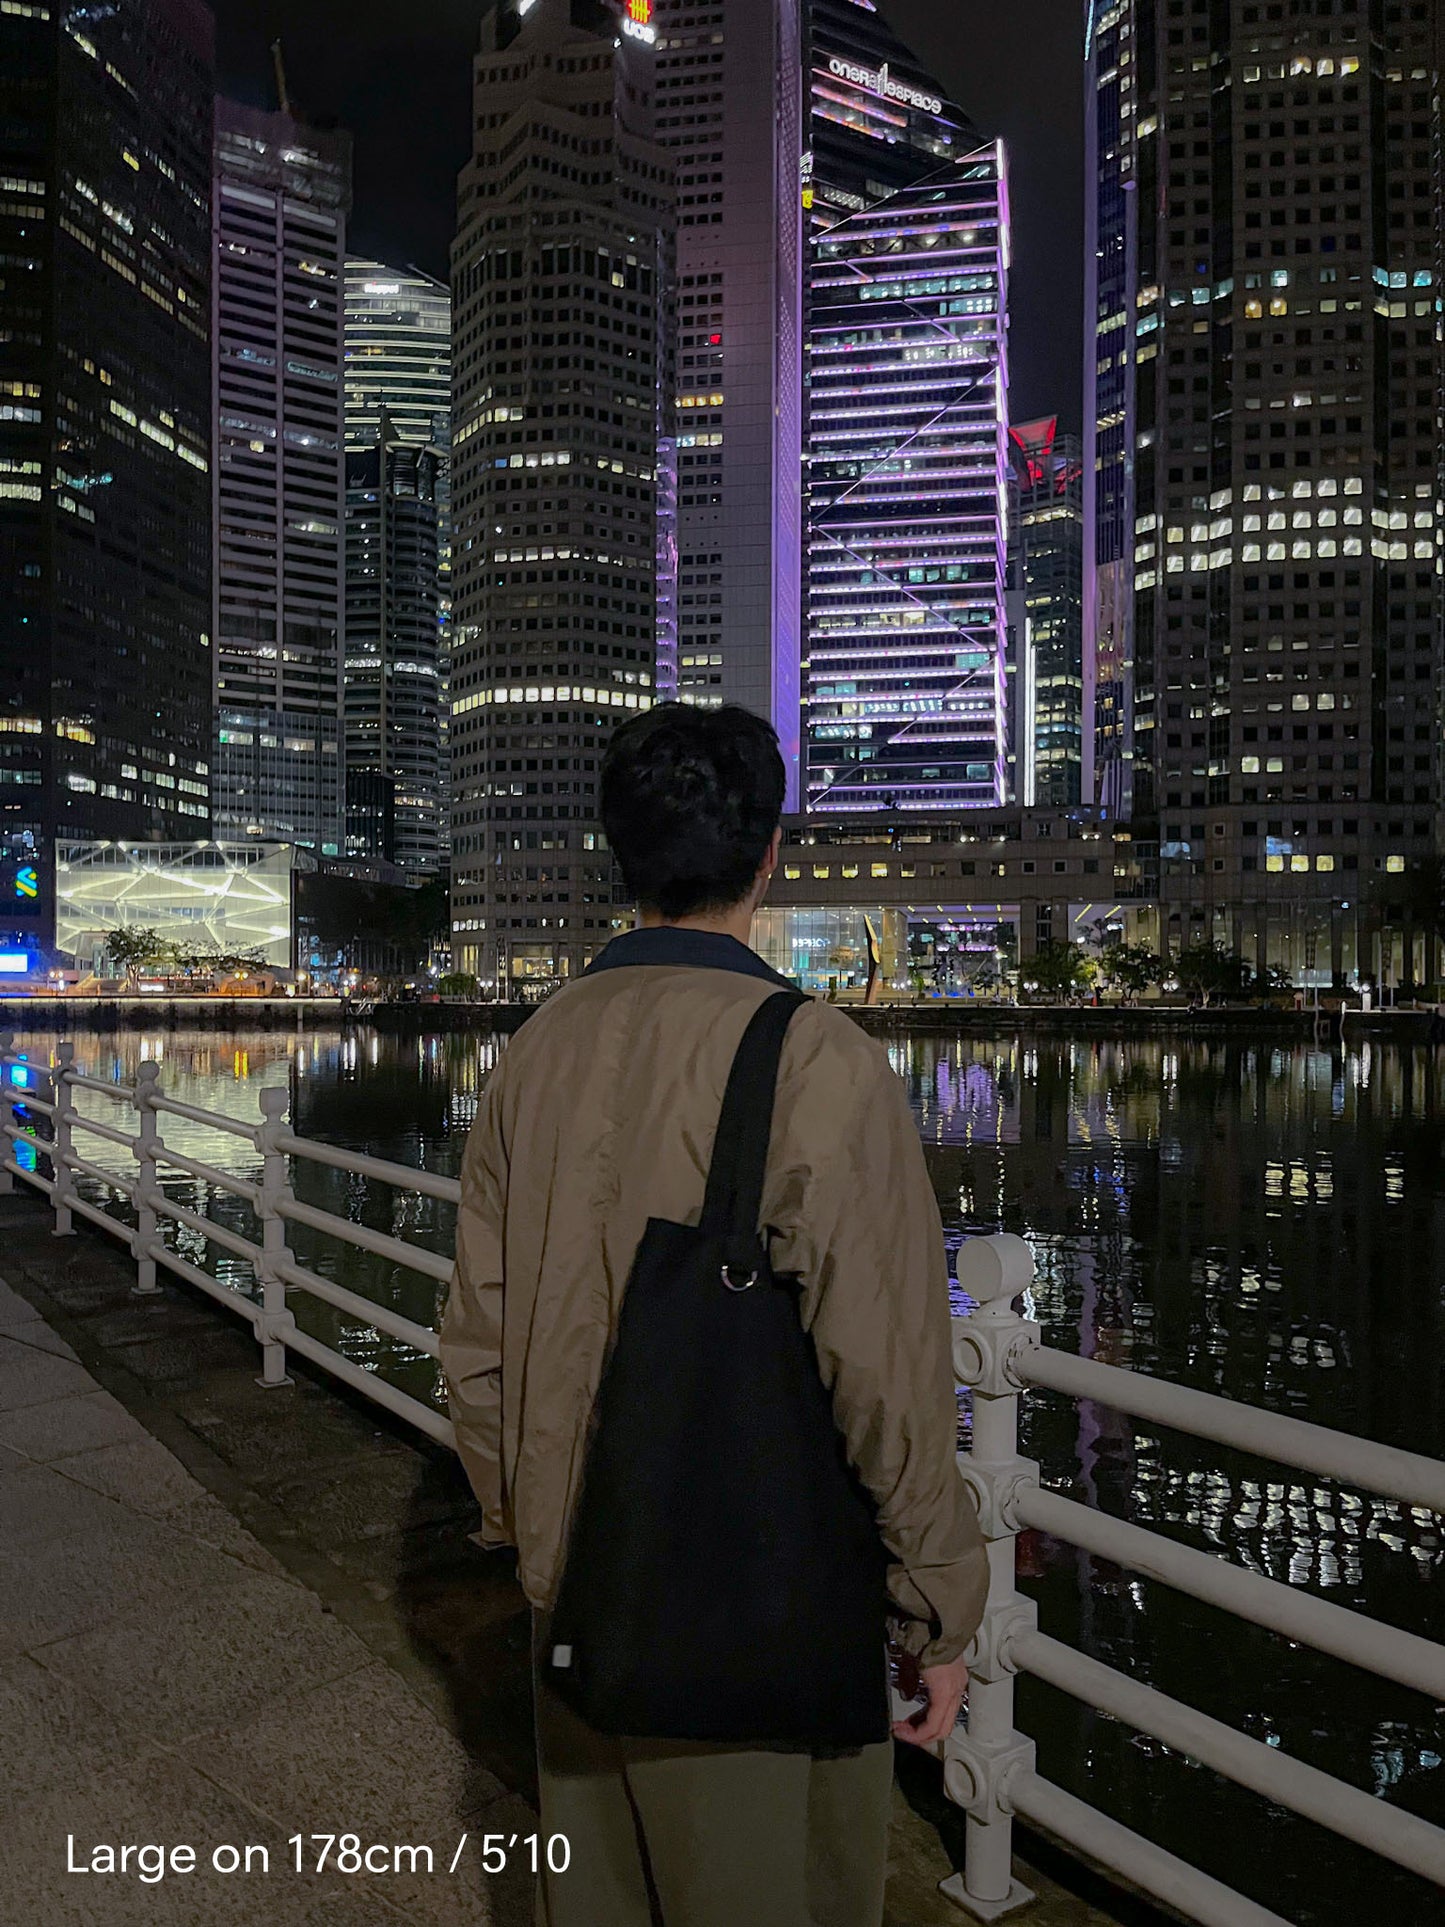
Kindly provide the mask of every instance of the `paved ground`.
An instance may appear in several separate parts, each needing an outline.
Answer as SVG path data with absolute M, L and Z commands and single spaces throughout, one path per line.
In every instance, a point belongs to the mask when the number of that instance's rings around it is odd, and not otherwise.
M 249 1331 L 178 1286 L 138 1301 L 121 1251 L 91 1233 L 56 1242 L 38 1204 L 0 1197 L 0 1460 L 0 1919 L 18 1926 L 312 1922 L 335 1926 L 530 1922 L 531 1882 L 523 1863 L 493 1881 L 482 1873 L 478 1834 L 533 1832 L 526 1612 L 508 1561 L 470 1546 L 474 1510 L 454 1460 L 313 1379 L 262 1393 Z M 958 1851 L 961 1817 L 941 1800 L 931 1762 L 911 1759 L 893 1830 L 888 1927 L 955 1927 L 964 1918 L 936 1893 Z M 156 1881 L 67 1872 L 67 1839 L 74 1862 L 88 1866 L 101 1843 L 194 1847 L 198 1868 Z M 1042 1892 L 1029 1927 L 1097 1927 L 1146 1917 L 1109 1899 L 1104 1913 L 1021 1865 L 1019 1875 Z M 353 1834 L 387 1873 L 314 1871 L 315 1835 Z M 270 1871 L 213 1871 L 214 1848 L 267 1848 Z M 431 1847 L 436 1873 L 396 1869 L 395 1847 Z M 308 1871 L 291 1866 L 300 1832 Z M 455 1875 L 445 1870 L 467 1834 Z
M 327 1922 L 522 1923 L 532 1917 L 525 1870 L 490 1882 L 480 1870 L 478 1835 L 530 1833 L 533 1816 L 369 1647 L 295 1578 L 93 1378 L 24 1298 L 0 1284 L 0 1811 L 1 1918 L 18 1923 Z M 294 1872 L 288 1835 L 354 1832 L 362 1845 L 429 1845 L 444 1870 L 464 1833 L 472 1835 L 455 1874 Z M 155 1881 L 67 1871 L 67 1860 L 89 1866 L 99 1845 L 192 1846 L 199 1866 Z M 215 1848 L 265 1848 L 270 1870 L 218 1872 L 206 1864 Z

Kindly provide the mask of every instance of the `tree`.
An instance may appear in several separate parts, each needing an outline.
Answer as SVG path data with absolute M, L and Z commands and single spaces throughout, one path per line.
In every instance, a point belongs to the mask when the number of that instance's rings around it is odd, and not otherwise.
M 1185 989 L 1198 996 L 1206 1008 L 1213 996 L 1241 995 L 1247 987 L 1250 973 L 1245 960 L 1217 941 L 1199 941 L 1182 950 L 1174 965 L 1174 972 Z
M 173 961 L 174 951 L 153 927 L 116 927 L 108 933 L 105 946 L 106 955 L 124 977 L 129 987 L 134 988 L 142 969 L 148 965 L 163 967 Z
M 1120 941 L 1104 947 L 1101 960 L 1106 979 L 1127 995 L 1137 996 L 1150 986 L 1161 981 L 1166 969 L 1161 958 L 1149 947 Z
M 440 994 L 444 996 L 467 998 L 476 998 L 479 986 L 479 981 L 475 974 L 464 972 L 451 972 L 440 977 L 437 987 Z
M 1262 994 L 1288 994 L 1295 988 L 1287 967 L 1275 964 L 1268 964 L 1262 972 L 1256 973 L 1253 987 Z
M 1026 984 L 1048 994 L 1070 996 L 1090 980 L 1090 962 L 1076 944 L 1066 941 L 1049 943 L 1040 947 L 1032 957 L 1022 961 L 1021 970 Z
M 203 975 L 226 976 L 241 971 L 261 970 L 266 968 L 266 961 L 259 949 L 241 951 L 212 947 L 177 948 L 175 955 L 176 965 L 187 975 Z

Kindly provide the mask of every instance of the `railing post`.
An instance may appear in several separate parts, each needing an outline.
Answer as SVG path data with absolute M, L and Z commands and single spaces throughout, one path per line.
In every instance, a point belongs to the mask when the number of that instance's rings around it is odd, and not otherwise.
M 51 1151 L 53 1171 L 54 1236 L 73 1236 L 73 1221 L 69 1202 L 75 1191 L 75 1175 L 69 1164 L 73 1143 L 74 1094 L 70 1081 L 75 1055 L 74 1045 L 68 1041 L 59 1044 L 56 1051 L 57 1065 L 51 1076 L 53 1098 L 52 1139 Z
M 3 1085 L 7 1112 L 13 1104 L 11 1073 L 11 1060 L 15 1036 L 9 1031 L 0 1033 L 0 1081 Z M 8 1166 L 12 1160 L 18 1165 L 17 1142 L 7 1135 L 0 1145 L 0 1188 L 0 1196 L 14 1192 L 15 1180 Z
M 285 1336 L 296 1327 L 286 1301 L 286 1285 L 277 1267 L 289 1258 L 286 1223 L 277 1207 L 289 1192 L 288 1161 L 276 1142 L 285 1132 L 285 1116 L 289 1103 L 287 1092 L 269 1087 L 258 1094 L 263 1121 L 257 1140 L 263 1157 L 258 1212 L 262 1228 L 262 1252 L 257 1268 L 262 1291 L 263 1315 L 256 1328 L 262 1347 L 262 1374 L 256 1382 L 266 1389 L 293 1383 L 286 1371 Z
M 1015 1543 L 1019 1525 L 1014 1507 L 1020 1485 L 1037 1482 L 1037 1465 L 1018 1456 L 1017 1425 L 1020 1384 L 1013 1367 L 1020 1351 L 1038 1343 L 1038 1326 L 1013 1311 L 1013 1300 L 1033 1282 L 1033 1258 L 1023 1238 L 1006 1234 L 965 1242 L 958 1257 L 958 1282 L 978 1306 L 972 1316 L 954 1321 L 953 1349 L 956 1374 L 973 1392 L 972 1451 L 959 1458 L 960 1471 L 976 1498 L 989 1561 L 989 1589 L 984 1617 L 967 1658 L 970 1670 L 967 1725 L 944 1742 L 945 1790 L 967 1812 L 964 1871 L 942 1883 L 942 1891 L 978 1920 L 996 1921 L 1034 1898 L 1012 1875 L 1012 1804 L 1008 1788 L 1015 1773 L 1034 1770 L 1034 1746 L 1014 1725 L 1014 1668 L 1008 1649 L 1017 1630 L 1037 1623 L 1034 1603 L 1016 1591 Z
M 152 1295 L 158 1292 L 157 1267 L 151 1248 L 158 1235 L 159 1223 L 155 1203 L 158 1152 L 162 1149 L 158 1117 L 154 1102 L 158 1088 L 159 1066 L 153 1061 L 145 1061 L 137 1069 L 134 1097 L 139 1118 L 135 1147 L 138 1169 L 135 1193 L 137 1220 L 133 1241 L 133 1251 L 137 1266 L 137 1282 L 132 1288 L 134 1295 Z

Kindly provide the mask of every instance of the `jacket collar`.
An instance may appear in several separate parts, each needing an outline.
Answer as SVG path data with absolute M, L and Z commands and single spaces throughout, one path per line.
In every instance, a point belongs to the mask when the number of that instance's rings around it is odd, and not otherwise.
M 672 926 L 636 928 L 613 938 L 587 968 L 586 975 L 626 966 L 654 966 L 720 969 L 761 978 L 783 988 L 795 987 L 766 963 L 754 950 L 725 933 Z

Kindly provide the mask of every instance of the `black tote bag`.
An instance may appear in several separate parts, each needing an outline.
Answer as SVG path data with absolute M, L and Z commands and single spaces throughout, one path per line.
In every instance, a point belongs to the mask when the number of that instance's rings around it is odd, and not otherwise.
M 724 1096 L 700 1224 L 650 1220 L 629 1275 L 614 1343 L 602 1375 L 569 1547 L 544 1657 L 549 1683 L 595 1728 L 609 1734 L 827 1752 L 851 1750 L 886 1738 L 886 1562 L 871 1503 L 849 1465 L 792 1282 L 771 1272 L 758 1225 L 778 1065 L 785 1029 L 803 997 L 782 991 L 764 1002 L 746 1028 Z

